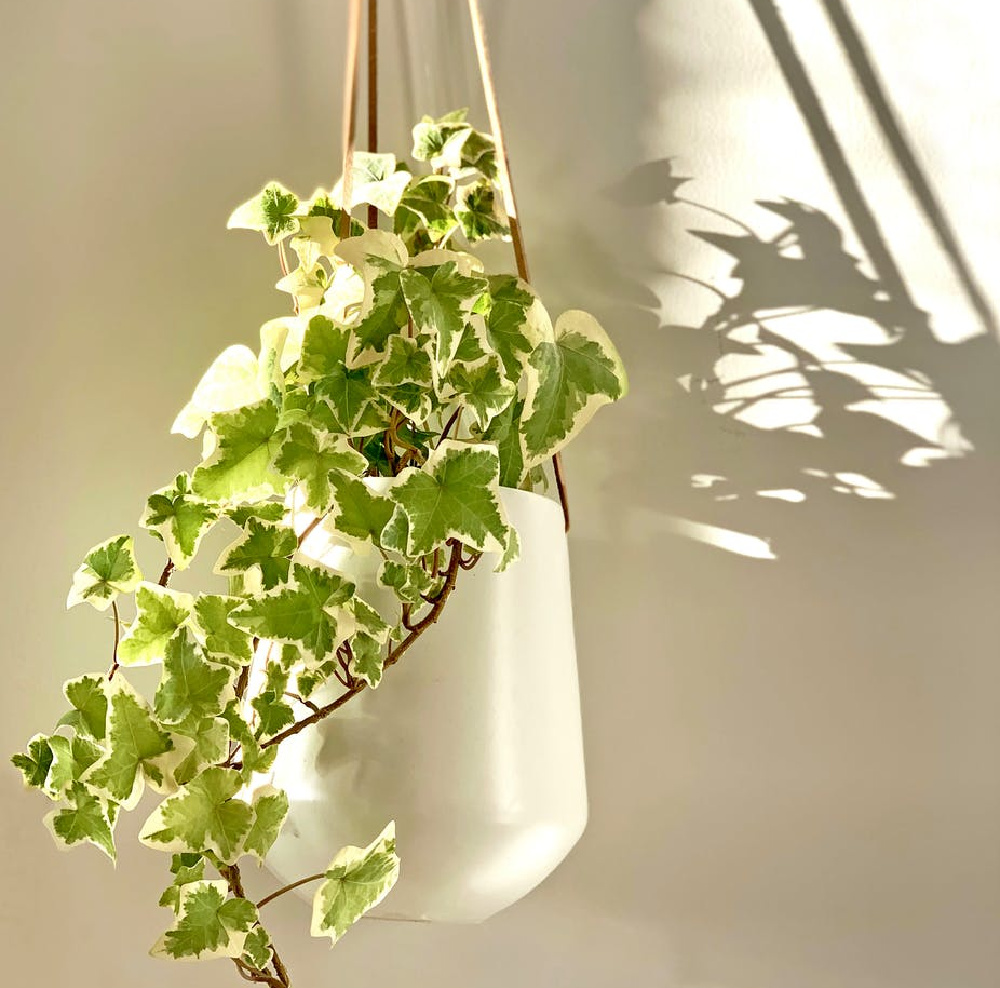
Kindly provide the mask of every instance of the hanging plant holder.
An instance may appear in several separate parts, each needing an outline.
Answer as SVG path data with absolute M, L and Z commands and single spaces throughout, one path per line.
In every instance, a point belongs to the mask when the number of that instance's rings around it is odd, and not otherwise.
M 377 63 L 375 1 L 369 0 L 369 151 L 354 152 L 362 2 L 350 0 L 342 180 L 304 200 L 274 181 L 232 213 L 229 226 L 259 231 L 276 252 L 294 311 L 261 326 L 259 351 L 233 345 L 215 359 L 172 429 L 202 443 L 202 462 L 151 495 L 139 522 L 168 552 L 156 583 L 142 577 L 132 535 L 118 535 L 92 548 L 75 574 L 67 605 L 89 604 L 112 619 L 111 665 L 64 684 L 69 710 L 50 735 L 38 734 L 12 759 L 27 785 L 56 803 L 45 821 L 60 847 L 91 844 L 115 861 L 115 827 L 149 787 L 161 796 L 138 833 L 142 844 L 169 855 L 169 883 L 159 902 L 172 916 L 152 955 L 175 960 L 227 958 L 246 982 L 288 988 L 292 982 L 261 913 L 278 896 L 295 890 L 312 899 L 311 934 L 335 942 L 367 912 L 388 918 L 477 922 L 518 900 L 555 868 L 584 831 L 587 809 L 566 536 L 569 519 L 559 455 L 599 408 L 625 395 L 628 382 L 614 346 L 593 316 L 572 309 L 552 321 L 530 283 L 478 0 L 468 0 L 493 136 L 474 130 L 462 110 L 414 128 L 415 168 L 377 151 Z M 231 540 L 213 570 L 229 581 L 204 592 L 184 582 L 208 532 L 228 527 Z M 488 272 L 470 248 L 498 236 L 512 241 L 518 274 Z M 268 866 L 284 884 L 255 903 L 248 898 L 240 872 L 248 857 Z M 155 696 L 146 698 L 128 681 L 132 666 L 158 666 L 163 670 Z M 552 474 L 561 504 L 541 496 Z M 353 215 L 365 206 L 368 229 Z

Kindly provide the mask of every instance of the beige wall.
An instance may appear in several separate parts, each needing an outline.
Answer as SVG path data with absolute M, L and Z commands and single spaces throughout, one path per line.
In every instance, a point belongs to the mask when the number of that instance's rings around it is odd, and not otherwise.
M 509 0 L 488 4 L 499 81 L 535 280 L 554 305 L 593 308 L 619 342 L 634 383 L 628 403 L 603 414 L 567 457 L 575 517 L 572 550 L 592 816 L 585 838 L 560 870 L 525 901 L 477 929 L 362 923 L 332 954 L 307 936 L 307 907 L 291 898 L 274 905 L 269 925 L 302 984 L 408 985 L 718 988 L 992 988 L 1000 982 L 1000 786 L 997 782 L 998 373 L 996 330 L 974 286 L 993 275 L 1000 223 L 996 17 L 985 5 L 926 0 L 850 4 L 916 158 L 900 170 L 816 0 L 785 2 L 789 37 L 810 71 L 844 161 L 827 156 L 843 192 L 854 180 L 869 209 L 839 197 L 748 0 Z M 61 612 L 69 575 L 88 545 L 135 524 L 146 493 L 192 462 L 193 449 L 167 432 L 172 417 L 211 356 L 283 310 L 272 259 L 253 237 L 224 231 L 228 209 L 273 176 L 307 192 L 336 172 L 343 6 L 334 0 L 219 0 L 157 4 L 93 0 L 86 4 L 7 4 L 0 30 L 3 248 L 0 288 L 7 380 L 0 392 L 5 469 L 0 748 L 9 752 L 60 713 L 60 680 L 103 663 L 108 629 L 93 614 Z M 118 872 L 88 849 L 60 856 L 38 821 L 46 807 L 2 772 L 0 943 L 10 984 L 194 987 L 236 982 L 222 963 L 172 967 L 144 956 L 163 925 L 163 859 L 131 841 L 142 813 L 124 822 Z M 458 0 L 384 0 L 386 145 L 401 152 L 412 115 L 470 102 L 483 117 Z M 788 225 L 753 202 L 790 197 L 823 211 L 796 256 L 759 243 L 736 279 L 725 252 L 686 231 L 742 232 L 732 223 L 689 205 L 659 203 L 668 156 L 688 198 L 733 215 L 770 239 Z M 710 290 L 669 272 L 699 279 L 745 304 L 723 335 L 707 324 L 719 302 Z M 913 197 L 922 173 L 941 210 Z M 929 326 L 904 306 L 906 292 L 930 317 Z M 842 251 L 865 258 L 859 274 Z

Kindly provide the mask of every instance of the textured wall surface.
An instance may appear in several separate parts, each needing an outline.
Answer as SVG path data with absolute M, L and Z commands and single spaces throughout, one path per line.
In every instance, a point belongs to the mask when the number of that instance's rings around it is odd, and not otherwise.
M 618 341 L 634 384 L 629 401 L 603 413 L 566 458 L 575 518 L 571 544 L 591 805 L 590 828 L 559 871 L 525 900 L 480 928 L 362 923 L 332 952 L 307 936 L 308 908 L 290 896 L 270 906 L 269 924 L 301 986 L 328 984 L 702 988 L 994 988 L 1000 981 L 1000 865 L 998 539 L 1000 357 L 989 280 L 1000 245 L 1000 86 L 995 69 L 995 16 L 982 4 L 840 0 L 495 0 L 486 7 L 533 276 L 551 308 L 591 308 Z M 91 613 L 61 611 L 70 575 L 86 547 L 134 524 L 146 495 L 191 462 L 194 451 L 167 429 L 211 356 L 284 309 L 271 256 L 252 235 L 225 232 L 227 211 L 273 176 L 306 193 L 336 173 L 344 6 L 336 0 L 176 0 L 168 5 L 94 0 L 86 4 L 8 4 L 0 34 L 0 201 L 7 228 L 0 275 L 0 315 L 7 371 L 0 398 L 4 460 L 0 751 L 12 751 L 61 712 L 60 681 L 104 662 L 108 629 Z M 131 840 L 144 813 L 124 820 L 117 872 L 92 848 L 60 856 L 38 821 L 46 807 L 0 771 L 0 943 L 10 984 L 159 988 L 236 983 L 226 964 L 171 966 L 145 956 L 168 916 L 156 907 L 165 861 Z M 384 146 L 402 152 L 415 116 L 469 103 L 485 125 L 463 5 L 456 0 L 384 0 Z

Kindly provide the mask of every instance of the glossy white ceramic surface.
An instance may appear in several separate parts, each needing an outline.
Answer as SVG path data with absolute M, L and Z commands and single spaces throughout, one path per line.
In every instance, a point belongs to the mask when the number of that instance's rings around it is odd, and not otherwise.
M 580 837 L 586 823 L 587 806 L 566 540 L 559 505 L 538 495 L 506 489 L 501 494 L 509 518 L 520 534 L 523 557 L 503 574 L 494 574 L 495 557 L 485 556 L 472 571 L 463 573 L 439 620 L 386 676 L 376 691 L 367 690 L 330 718 L 284 743 L 272 777 L 291 797 L 289 820 L 267 863 L 286 882 L 322 870 L 342 844 L 366 845 L 390 819 L 395 819 L 402 870 L 397 886 L 375 913 L 384 918 L 477 923 L 517 900 L 550 874 Z M 360 572 L 359 593 L 372 598 Z M 315 889 L 303 886 L 302 895 L 310 897 Z

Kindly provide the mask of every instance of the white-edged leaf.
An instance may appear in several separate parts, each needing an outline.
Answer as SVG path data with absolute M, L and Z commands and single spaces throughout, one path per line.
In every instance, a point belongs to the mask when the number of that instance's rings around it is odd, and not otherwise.
M 223 880 L 189 882 L 179 888 L 176 919 L 173 927 L 164 934 L 149 952 L 154 957 L 176 960 L 204 960 L 221 957 L 241 957 L 248 936 L 258 920 L 257 908 L 246 898 L 228 898 L 228 884 Z
M 273 246 L 298 230 L 298 220 L 295 215 L 299 205 L 298 198 L 277 181 L 271 181 L 256 195 L 235 209 L 228 220 L 227 229 L 247 229 L 262 232 L 268 244 Z
M 131 593 L 143 579 L 135 557 L 132 536 L 122 535 L 108 540 L 90 549 L 81 565 L 75 573 L 67 599 L 68 609 L 86 601 L 99 611 L 107 610 L 118 595 Z
M 135 666 L 150 665 L 162 661 L 168 644 L 188 624 L 194 605 L 193 596 L 148 583 L 143 583 L 138 586 L 136 593 L 137 614 L 134 622 L 126 632 L 119 645 L 118 656 L 120 664 L 124 666 Z
M 361 916 L 381 902 L 392 888 L 398 878 L 400 862 L 395 850 L 395 824 L 391 821 L 378 837 L 365 848 L 348 846 L 341 849 L 325 872 L 325 878 L 314 895 L 311 931 L 313 937 L 330 937 L 331 945 L 336 943 Z
M 182 473 L 177 476 L 173 484 L 160 489 L 149 497 L 145 510 L 139 522 L 140 526 L 157 534 L 164 542 L 168 556 L 178 571 L 186 569 L 196 554 L 203 538 L 219 518 L 217 507 L 192 494 L 189 475 Z

